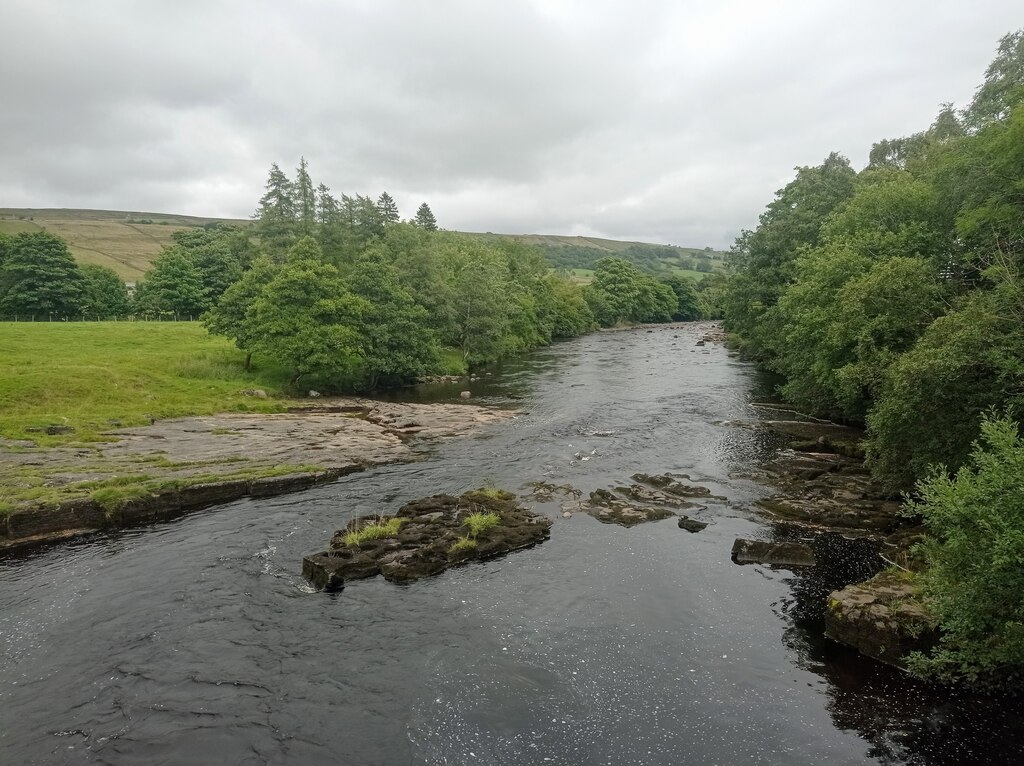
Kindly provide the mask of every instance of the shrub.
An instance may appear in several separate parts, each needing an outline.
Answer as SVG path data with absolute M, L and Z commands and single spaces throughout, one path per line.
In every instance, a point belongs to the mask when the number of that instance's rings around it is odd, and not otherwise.
M 922 577 L 927 602 L 941 624 L 942 636 L 937 648 L 929 655 L 917 654 L 909 658 L 912 672 L 946 681 L 963 680 L 976 685 L 1008 685 L 1019 679 L 1024 668 L 1024 442 L 1018 436 L 1017 424 L 1009 418 L 986 417 L 981 424 L 982 439 L 974 445 L 968 464 L 953 478 L 941 467 L 918 483 L 919 500 L 908 503 L 905 512 L 922 515 L 933 537 L 920 546 L 928 565 Z

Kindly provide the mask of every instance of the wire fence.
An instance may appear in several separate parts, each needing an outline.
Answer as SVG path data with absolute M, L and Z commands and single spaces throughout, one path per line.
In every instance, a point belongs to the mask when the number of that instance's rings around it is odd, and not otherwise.
M 65 322 L 65 323 L 82 322 L 194 322 L 199 320 L 199 315 L 185 314 L 175 314 L 151 316 L 139 315 L 105 316 L 82 315 L 76 316 L 67 316 L 59 314 L 23 314 L 19 315 L 0 315 L 0 323 Z

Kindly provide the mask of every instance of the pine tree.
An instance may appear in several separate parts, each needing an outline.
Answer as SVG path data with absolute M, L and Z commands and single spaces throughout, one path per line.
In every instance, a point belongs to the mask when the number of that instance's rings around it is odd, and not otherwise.
M 438 228 L 436 220 L 428 204 L 425 202 L 418 207 L 414 221 L 414 224 L 428 231 L 437 231 Z
M 271 167 L 266 185 L 266 192 L 260 200 L 258 209 L 254 216 L 257 221 L 256 227 L 264 247 L 274 257 L 280 259 L 295 238 L 296 222 L 296 212 L 293 185 L 275 162 Z
M 383 192 L 378 199 L 376 205 L 380 213 L 385 225 L 387 225 L 399 222 L 400 218 L 398 207 L 394 200 L 387 192 Z
M 302 234 L 307 235 L 312 233 L 316 219 L 317 200 L 312 181 L 308 171 L 308 165 L 304 157 L 301 157 L 294 187 L 294 197 L 296 214 Z

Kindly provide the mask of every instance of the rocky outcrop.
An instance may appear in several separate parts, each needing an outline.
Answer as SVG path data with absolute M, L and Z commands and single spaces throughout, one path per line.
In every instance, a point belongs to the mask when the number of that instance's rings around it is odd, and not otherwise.
M 810 546 L 795 542 L 777 542 L 753 540 L 741 538 L 737 538 L 734 542 L 731 554 L 733 562 L 739 564 L 757 563 L 785 567 L 802 566 L 814 566 L 816 562 L 814 551 Z
M 830 594 L 825 617 L 825 632 L 828 637 L 857 649 L 863 654 L 891 665 L 900 666 L 906 655 L 912 651 L 925 650 L 934 645 L 938 638 L 935 620 L 929 613 L 922 599 L 920 589 L 913 575 L 899 570 L 889 569 L 864 582 L 846 587 Z
M 451 566 L 472 560 L 487 559 L 536 544 L 548 538 L 552 520 L 519 506 L 513 494 L 497 490 L 476 490 L 457 497 L 441 494 L 415 501 L 402 506 L 393 517 L 365 516 L 354 520 L 333 536 L 328 550 L 303 558 L 303 575 L 319 589 L 337 589 L 350 581 L 381 575 L 390 581 L 404 583 L 440 573 Z M 492 515 L 490 522 L 474 527 L 473 516 Z M 385 527 L 385 533 L 379 536 L 366 535 Z

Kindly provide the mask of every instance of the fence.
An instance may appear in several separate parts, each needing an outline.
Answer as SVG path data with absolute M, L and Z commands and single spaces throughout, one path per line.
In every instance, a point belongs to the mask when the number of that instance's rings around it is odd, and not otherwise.
M 6 316 L 0 314 L 0 323 L 31 322 L 178 322 L 191 322 L 199 320 L 199 316 L 190 314 L 180 314 L 149 316 L 136 315 L 114 316 L 65 316 L 58 314 L 24 314 Z

